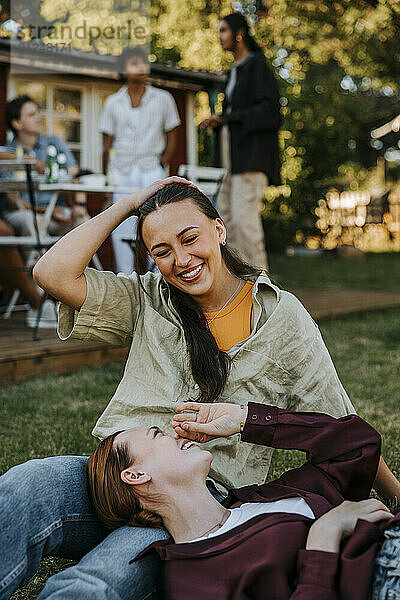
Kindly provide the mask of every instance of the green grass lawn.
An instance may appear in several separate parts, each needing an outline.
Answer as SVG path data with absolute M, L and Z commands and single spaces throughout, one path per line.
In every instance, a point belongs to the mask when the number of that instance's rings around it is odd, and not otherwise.
M 122 375 L 123 365 L 113 365 L 97 370 L 86 369 L 67 376 L 48 376 L 1 388 L 0 394 L 0 473 L 16 464 L 31 458 L 59 454 L 89 454 L 97 444 L 90 434 L 93 425 L 114 391 Z M 400 446 L 400 307 L 379 312 L 372 312 L 322 323 L 321 330 L 342 381 L 360 415 L 373 425 L 383 436 L 383 454 L 392 471 L 400 478 L 400 458 L 398 450 Z M 310 287 L 366 289 L 400 291 L 399 255 L 368 255 L 363 259 L 354 261 L 314 258 L 309 259 L 283 258 L 272 262 L 272 274 L 280 284 L 291 287 Z M 14 600 L 30 600 L 35 598 L 49 573 L 70 563 L 55 559 L 47 559 L 32 582 L 13 596 Z M 298 466 L 303 459 L 298 452 L 275 452 L 269 478 L 277 477 L 284 469 Z
M 92 427 L 114 391 L 122 375 L 123 365 L 116 364 L 100 369 L 85 369 L 67 376 L 51 375 L 4 387 L 0 390 L 1 411 L 0 442 L 0 472 L 31 458 L 60 454 L 89 454 L 97 443 L 90 435 Z M 398 454 L 400 415 L 400 307 L 380 312 L 371 312 L 338 320 L 327 321 L 321 325 L 321 330 L 342 381 L 359 413 L 384 435 L 384 452 L 393 470 L 400 476 L 400 458 Z M 285 464 L 275 460 L 271 473 L 274 477 Z
M 283 287 L 306 287 L 326 289 L 358 289 L 380 291 L 400 292 L 400 253 L 391 253 L 385 254 L 369 253 L 360 258 L 354 259 L 339 259 L 335 253 L 324 254 L 305 258 L 297 257 L 271 256 L 271 276 Z

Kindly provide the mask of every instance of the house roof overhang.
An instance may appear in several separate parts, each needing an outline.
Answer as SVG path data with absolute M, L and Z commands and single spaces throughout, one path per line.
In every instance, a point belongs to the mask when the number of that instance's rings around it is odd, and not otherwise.
M 50 52 L 46 46 L 33 47 L 16 40 L 11 40 L 7 38 L 0 38 L 0 62 L 11 64 L 14 73 L 22 72 L 26 73 L 28 68 L 32 74 L 43 73 L 85 77 L 118 81 L 119 77 L 115 67 L 116 59 L 112 56 L 104 56 L 94 53 L 87 53 L 73 49 L 65 52 Z M 150 80 L 161 85 L 195 91 L 213 89 L 223 89 L 227 76 L 222 72 L 218 73 L 204 70 L 196 70 L 186 69 L 177 65 L 156 63 L 150 63 Z

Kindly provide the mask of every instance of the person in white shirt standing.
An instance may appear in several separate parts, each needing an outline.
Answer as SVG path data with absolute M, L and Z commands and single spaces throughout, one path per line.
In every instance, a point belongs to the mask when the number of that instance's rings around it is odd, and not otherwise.
M 126 82 L 120 90 L 107 98 L 100 118 L 99 129 L 103 134 L 103 166 L 106 173 L 112 171 L 114 182 L 121 186 L 141 189 L 156 181 L 164 178 L 176 145 L 176 129 L 181 123 L 174 98 L 169 92 L 152 86 L 147 83 L 149 64 L 147 56 L 141 48 L 128 48 L 120 55 L 118 66 L 121 79 Z M 112 234 L 115 266 L 117 271 L 129 274 L 134 270 L 134 255 L 130 244 L 123 240 L 134 237 L 136 229 L 137 217 L 132 216 L 125 220 Z M 122 198 L 123 194 L 114 194 L 113 204 Z

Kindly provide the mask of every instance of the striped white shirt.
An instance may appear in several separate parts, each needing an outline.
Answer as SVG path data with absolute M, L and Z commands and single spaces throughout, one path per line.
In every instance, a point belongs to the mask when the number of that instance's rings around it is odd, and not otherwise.
M 126 85 L 118 91 L 107 98 L 104 107 L 99 124 L 99 132 L 114 136 L 114 142 L 112 148 L 116 153 L 115 157 L 117 170 L 123 173 L 129 172 L 133 165 L 138 165 L 143 169 L 153 169 L 159 166 L 161 156 L 166 146 L 165 134 L 178 126 L 181 123 L 173 96 L 167 91 L 146 84 L 146 89 L 139 106 L 133 109 Z

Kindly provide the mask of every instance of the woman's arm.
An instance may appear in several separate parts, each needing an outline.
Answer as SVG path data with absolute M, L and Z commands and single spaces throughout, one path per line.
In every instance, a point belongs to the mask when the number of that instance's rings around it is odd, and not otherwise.
M 369 499 L 358 502 L 350 502 L 346 501 L 326 513 L 313 523 L 309 531 L 305 549 L 299 551 L 298 560 L 298 578 L 296 588 L 289 600 L 340 600 L 337 578 L 339 561 L 339 554 L 341 541 L 352 534 L 359 519 L 373 523 L 389 519 L 393 516 L 385 505 L 375 499 Z M 367 578 L 369 573 L 364 574 Z
M 240 406 L 229 404 L 210 404 L 184 403 L 177 410 L 193 409 L 194 416 L 178 414 L 174 416 L 173 425 L 177 434 L 189 437 L 199 432 L 209 438 L 229 435 L 242 430 L 242 441 L 263 445 L 273 448 L 300 450 L 307 453 L 308 462 L 301 469 L 285 472 L 285 481 L 298 485 L 300 480 L 305 489 L 312 490 L 313 482 L 311 475 L 314 471 L 319 481 L 323 471 L 328 479 L 340 492 L 343 497 L 353 500 L 361 500 L 369 495 L 376 473 L 380 451 L 380 436 L 372 427 L 355 414 L 337 419 L 323 413 L 301 412 L 284 410 L 277 407 L 249 402 L 248 413 L 244 428 L 239 426 Z M 230 413 L 233 424 L 228 427 L 225 422 Z M 315 471 L 309 469 L 311 465 L 317 467 Z M 201 439 L 197 441 L 208 441 Z
M 376 476 L 373 487 L 386 501 L 393 501 L 398 504 L 400 500 L 400 483 L 393 473 L 392 473 L 382 457 L 381 455 Z
M 37 284 L 60 301 L 77 310 L 81 308 L 86 296 L 86 281 L 83 273 L 93 256 L 101 245 L 114 229 L 126 218 L 134 212 L 134 200 L 133 195 L 121 200 L 102 213 L 71 231 L 63 237 L 43 255 L 34 268 L 33 276 Z
M 380 501 L 376 499 L 367 499 L 362 501 L 356 502 L 345 501 L 316 520 L 309 530 L 306 546 L 306 550 L 314 550 L 337 553 L 339 552 L 342 540 L 350 536 L 354 531 L 356 524 L 359 519 L 365 520 L 373 523 L 383 520 L 388 520 L 394 516 L 385 505 Z
M 105 211 L 76 228 L 63 237 L 43 255 L 34 268 L 33 275 L 36 282 L 51 295 L 76 310 L 80 309 L 86 297 L 86 282 L 83 272 L 100 246 L 116 227 L 129 216 L 135 213 L 144 201 L 168 184 L 175 182 L 190 183 L 186 180 L 178 177 L 170 177 L 155 183 L 140 191 L 123 198 Z
M 177 435 L 201 442 L 205 442 L 222 435 L 227 436 L 231 435 L 240 431 L 240 422 L 246 422 L 247 408 L 245 413 L 238 405 L 225 403 L 206 404 L 188 403 L 184 403 L 177 408 L 179 414 L 175 415 L 172 424 Z M 374 489 L 387 501 L 400 500 L 400 483 L 390 470 L 381 456 L 373 485 Z M 189 409 L 194 412 L 188 413 L 183 412 Z M 203 428 L 202 424 L 206 424 Z
M 294 383 L 289 395 L 289 407 L 298 411 L 315 411 L 330 414 L 337 417 L 356 412 L 340 380 L 320 332 L 300 302 L 291 296 L 291 302 L 287 304 L 288 308 L 285 316 L 291 324 L 290 331 L 290 343 L 283 344 L 279 354 L 275 358 L 279 364 L 284 366 L 287 370 L 292 372 Z M 392 473 L 381 457 L 375 481 L 373 485 L 376 490 L 386 501 L 400 498 L 400 483 Z M 286 348 L 290 348 L 291 352 L 287 353 Z

